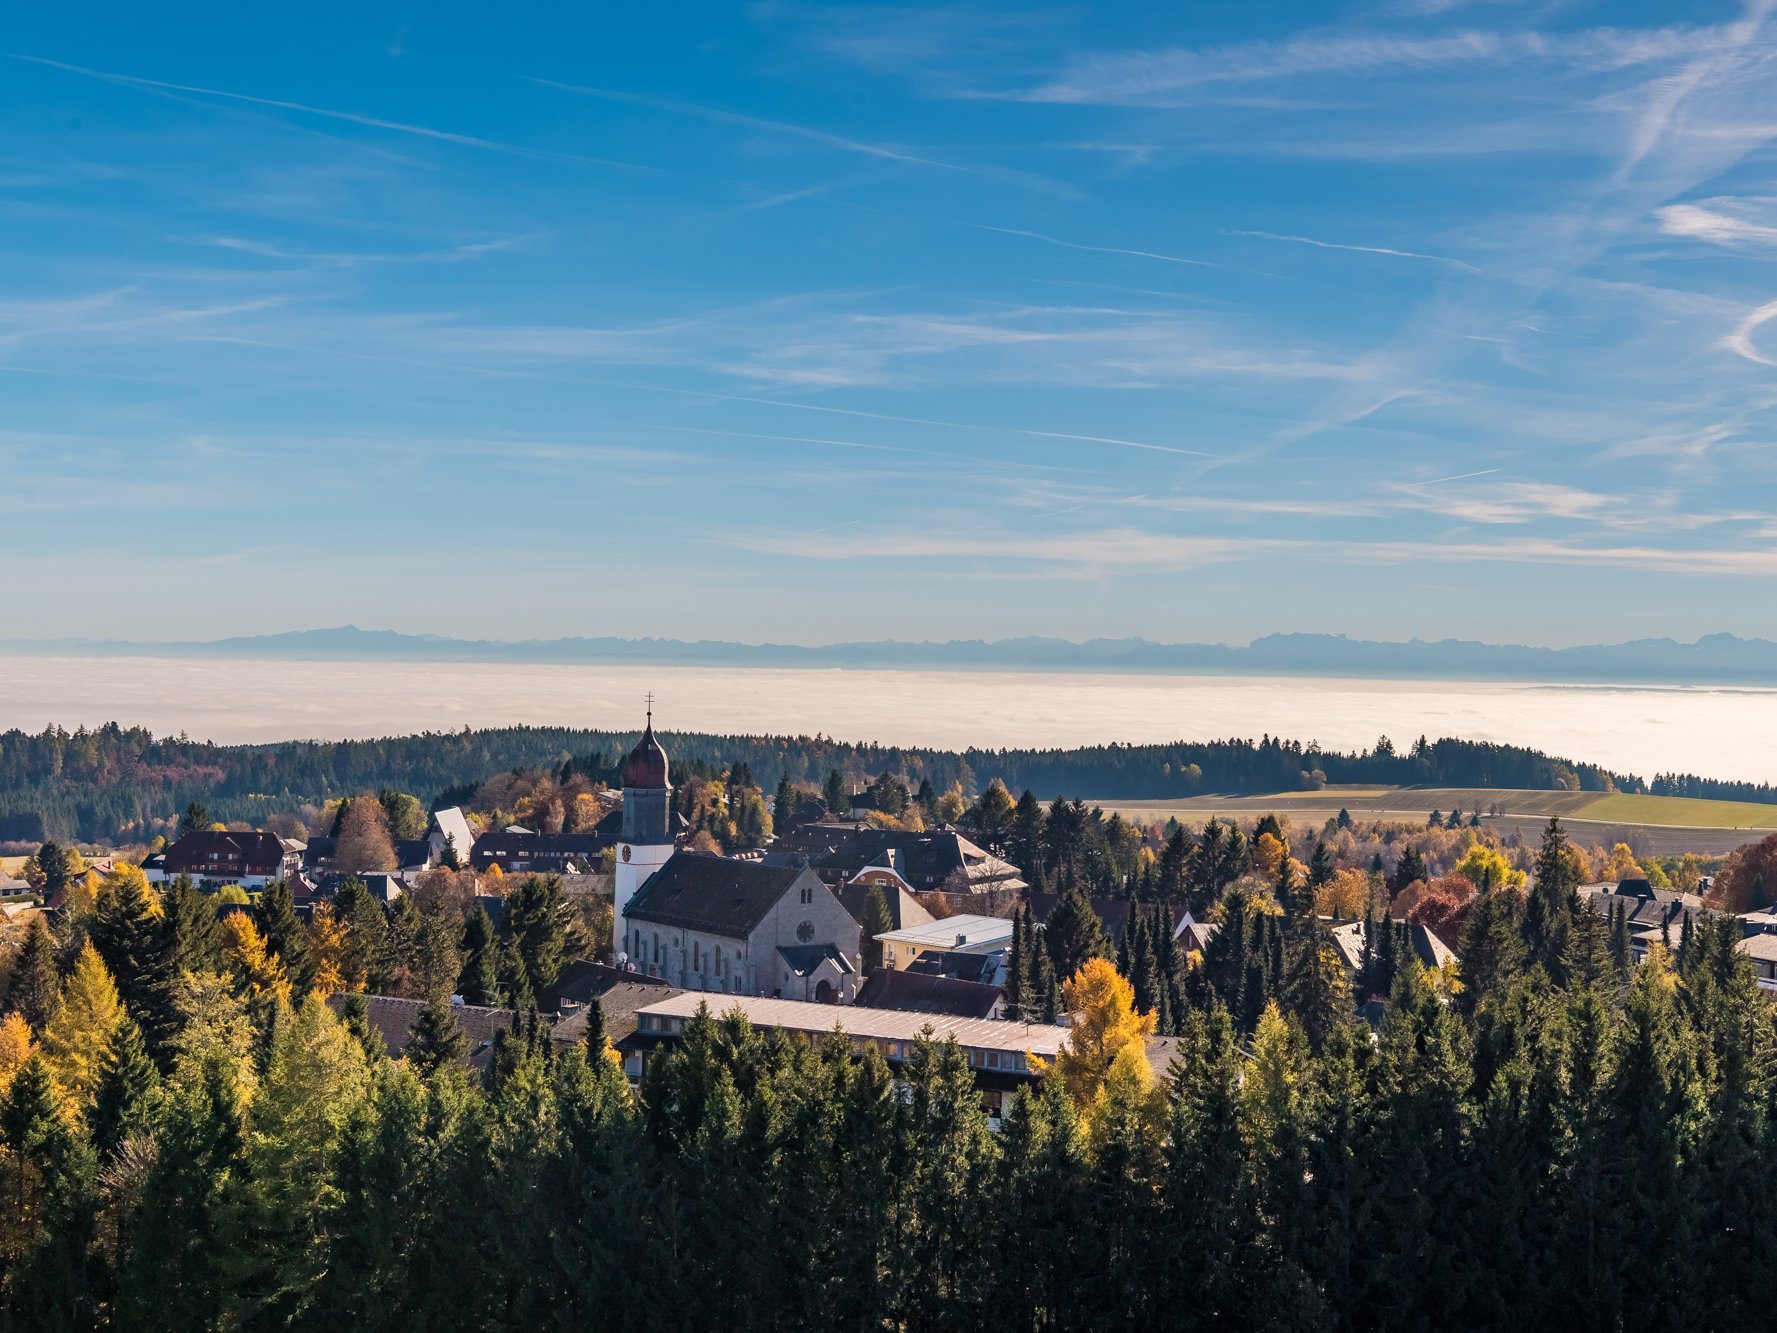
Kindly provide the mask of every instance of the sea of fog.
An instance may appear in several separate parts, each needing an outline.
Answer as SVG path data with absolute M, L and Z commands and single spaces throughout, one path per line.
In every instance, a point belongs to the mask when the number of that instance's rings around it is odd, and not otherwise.
M 1284 677 L 1225 677 L 867 670 L 100 658 L 0 657 L 0 729 L 92 725 L 112 720 L 224 742 L 363 737 L 516 723 L 623 729 L 639 725 L 645 691 L 656 694 L 656 720 L 668 731 L 822 733 L 839 738 L 952 748 L 1069 745 L 1279 735 L 1341 749 L 1367 747 L 1384 733 L 1403 746 L 1421 734 L 1514 743 L 1640 775 L 1669 770 L 1764 782 L 1777 781 L 1777 689 L 1385 681 Z

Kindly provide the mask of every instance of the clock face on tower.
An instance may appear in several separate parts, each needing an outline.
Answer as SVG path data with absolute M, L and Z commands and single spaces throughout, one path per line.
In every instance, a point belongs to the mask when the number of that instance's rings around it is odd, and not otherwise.
M 632 855 L 632 851 L 630 846 L 626 844 L 622 846 L 621 852 L 622 860 L 627 863 L 631 860 Z
M 796 935 L 799 941 L 805 944 L 812 942 L 815 932 L 813 922 L 803 921 L 797 926 Z

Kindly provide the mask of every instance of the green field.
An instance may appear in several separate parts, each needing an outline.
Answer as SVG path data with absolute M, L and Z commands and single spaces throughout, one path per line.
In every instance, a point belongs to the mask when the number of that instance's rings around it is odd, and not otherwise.
M 1553 814 L 1572 826 L 1574 836 L 1584 842 L 1636 841 L 1661 854 L 1691 851 L 1717 855 L 1777 829 L 1777 805 L 1634 794 L 1473 788 L 1395 788 L 1368 786 L 1332 787 L 1319 790 L 1155 800 L 1104 801 L 1095 803 L 1143 823 L 1175 817 L 1192 825 L 1216 816 L 1250 819 L 1272 812 L 1300 826 L 1320 824 L 1347 808 L 1354 818 L 1421 823 L 1432 811 L 1501 811 L 1499 816 L 1486 815 L 1485 822 L 1529 835 Z

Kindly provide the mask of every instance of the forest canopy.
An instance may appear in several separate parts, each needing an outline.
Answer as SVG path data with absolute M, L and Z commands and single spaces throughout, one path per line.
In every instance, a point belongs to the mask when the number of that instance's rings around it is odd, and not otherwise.
M 177 815 L 195 800 L 219 822 L 261 825 L 269 816 L 366 790 L 392 788 L 435 801 L 511 769 L 553 766 L 616 782 L 618 758 L 635 738 L 630 732 L 538 727 L 432 732 L 402 737 L 227 746 L 110 723 L 94 729 L 0 732 L 0 841 L 129 841 L 172 832 Z M 1442 738 L 1398 748 L 1385 737 L 1365 752 L 1340 752 L 1274 737 L 1065 749 L 949 750 L 844 742 L 821 736 L 758 736 L 662 733 L 676 766 L 701 765 L 714 772 L 742 763 L 767 790 L 782 778 L 818 785 L 834 771 L 860 786 L 886 771 L 945 790 L 954 782 L 973 795 L 997 778 L 1011 791 L 1030 789 L 1040 797 L 1087 794 L 1100 800 L 1161 799 L 1213 792 L 1266 792 L 1344 783 L 1672 793 L 1777 802 L 1777 789 L 1670 774 L 1644 779 L 1518 747 Z

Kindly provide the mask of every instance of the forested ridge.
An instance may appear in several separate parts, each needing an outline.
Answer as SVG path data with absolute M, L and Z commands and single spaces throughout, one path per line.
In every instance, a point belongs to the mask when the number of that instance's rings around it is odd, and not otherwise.
M 512 769 L 572 763 L 583 771 L 609 775 L 635 733 L 537 727 L 442 732 L 380 739 L 224 746 L 109 724 L 92 730 L 0 733 L 0 841 L 143 839 L 166 831 L 189 802 L 201 802 L 218 821 L 262 824 L 268 816 L 366 790 L 392 788 L 430 799 Z M 1651 789 L 1641 778 L 1512 746 L 1446 739 L 1397 748 L 1384 740 L 1365 752 L 1344 753 L 1274 738 L 1036 750 L 943 750 L 842 742 L 826 738 L 662 733 L 676 761 L 724 767 L 743 762 L 768 788 L 781 777 L 818 784 L 833 770 L 860 786 L 885 770 L 944 789 L 955 780 L 972 793 L 999 777 L 1010 790 L 1109 799 L 1161 799 L 1207 792 L 1261 792 L 1332 783 L 1638 791 Z M 1651 790 L 1777 802 L 1777 789 L 1663 774 Z
M 1265 919 L 1278 966 L 1255 1013 L 1243 970 L 1176 960 L 1185 1005 L 1166 1076 L 1152 1074 L 1130 988 L 1100 956 L 1076 970 L 1065 1001 L 1083 1020 L 1038 1093 L 1019 1092 L 999 1133 L 991 1131 L 963 1052 L 928 1042 L 896 1074 L 875 1051 L 760 1034 L 718 1012 L 694 1022 L 631 1093 L 594 1021 L 585 1042 L 558 1047 L 534 1020 L 519 1020 L 482 1075 L 468 1073 L 451 1008 L 434 993 L 404 1060 L 392 1062 L 349 997 L 340 1017 L 314 992 L 349 987 L 350 932 L 302 937 L 283 902 L 217 922 L 187 886 L 154 891 L 121 870 L 55 943 L 37 933 L 0 1017 L 0 1323 L 20 1329 L 722 1329 L 1426 1328 L 1725 1329 L 1755 1325 L 1777 1303 L 1777 1027 L 1729 920 L 1701 919 L 1635 965 L 1622 930 L 1580 905 L 1565 839 L 1551 827 L 1529 893 L 1502 883 L 1482 891 L 1464 927 L 1460 981 L 1384 948 L 1365 964 L 1392 1000 L 1375 1028 L 1360 1020 L 1321 923 L 1287 861 L 1267 910 L 1237 895 L 1220 904 L 1227 926 Z

